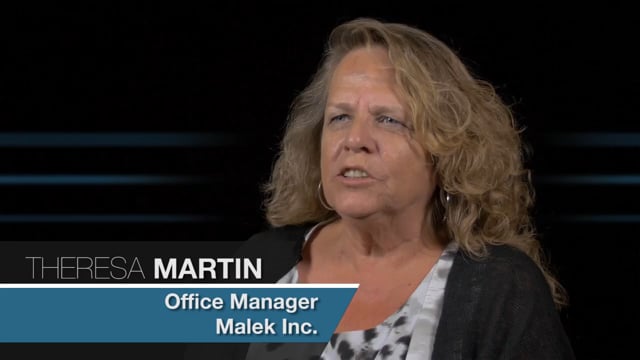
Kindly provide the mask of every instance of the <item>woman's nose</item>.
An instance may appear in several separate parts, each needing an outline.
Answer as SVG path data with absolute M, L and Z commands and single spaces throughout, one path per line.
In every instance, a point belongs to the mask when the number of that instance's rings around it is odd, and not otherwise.
M 369 153 L 373 151 L 375 147 L 375 142 L 372 136 L 370 120 L 368 117 L 362 116 L 356 116 L 350 124 L 345 141 L 345 149 L 354 152 L 365 152 Z

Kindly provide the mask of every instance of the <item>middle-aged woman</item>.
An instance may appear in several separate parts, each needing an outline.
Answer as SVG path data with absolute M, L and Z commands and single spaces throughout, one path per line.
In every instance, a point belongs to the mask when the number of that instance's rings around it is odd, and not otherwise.
M 324 60 L 313 80 L 295 100 L 281 148 L 267 190 L 267 217 L 274 228 L 252 237 L 244 246 L 244 254 L 256 254 L 279 265 L 268 269 L 267 281 L 286 283 L 359 283 L 359 287 L 328 344 L 250 344 L 247 358 L 258 359 L 570 359 L 574 356 L 556 310 L 565 300 L 561 288 L 544 266 L 539 242 L 535 239 L 528 212 L 533 202 L 527 170 L 523 169 L 520 139 L 511 114 L 491 86 L 472 77 L 457 56 L 439 40 L 417 28 L 367 19 L 357 19 L 338 26 L 330 35 Z

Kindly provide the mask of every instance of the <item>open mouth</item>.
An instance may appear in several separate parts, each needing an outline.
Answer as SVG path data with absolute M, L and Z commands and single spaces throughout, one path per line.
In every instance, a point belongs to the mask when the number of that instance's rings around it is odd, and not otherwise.
M 369 175 L 365 170 L 349 168 L 344 170 L 341 174 L 343 177 L 348 178 L 367 178 L 370 176 Z

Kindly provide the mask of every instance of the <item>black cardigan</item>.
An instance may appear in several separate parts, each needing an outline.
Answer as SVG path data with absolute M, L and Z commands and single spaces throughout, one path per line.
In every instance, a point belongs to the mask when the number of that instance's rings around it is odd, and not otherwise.
M 547 284 L 540 270 L 526 254 L 509 246 L 489 246 L 488 256 L 480 260 L 472 258 L 459 251 L 451 268 L 446 285 L 442 312 L 436 335 L 432 359 L 546 359 L 574 359 L 574 354 L 556 310 Z M 254 235 L 241 246 L 238 257 L 263 258 L 263 283 L 275 283 L 301 259 L 301 252 L 305 234 L 310 226 L 287 226 L 270 230 Z M 192 344 L 187 347 L 186 359 L 244 359 L 249 344 Z

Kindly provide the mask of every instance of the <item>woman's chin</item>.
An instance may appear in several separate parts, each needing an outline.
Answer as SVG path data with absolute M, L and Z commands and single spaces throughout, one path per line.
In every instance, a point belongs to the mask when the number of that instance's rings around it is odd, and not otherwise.
M 336 212 L 343 218 L 363 219 L 371 216 L 379 212 L 381 210 L 375 206 L 367 206 L 363 204 L 345 204 L 343 205 L 337 205 L 335 208 Z

